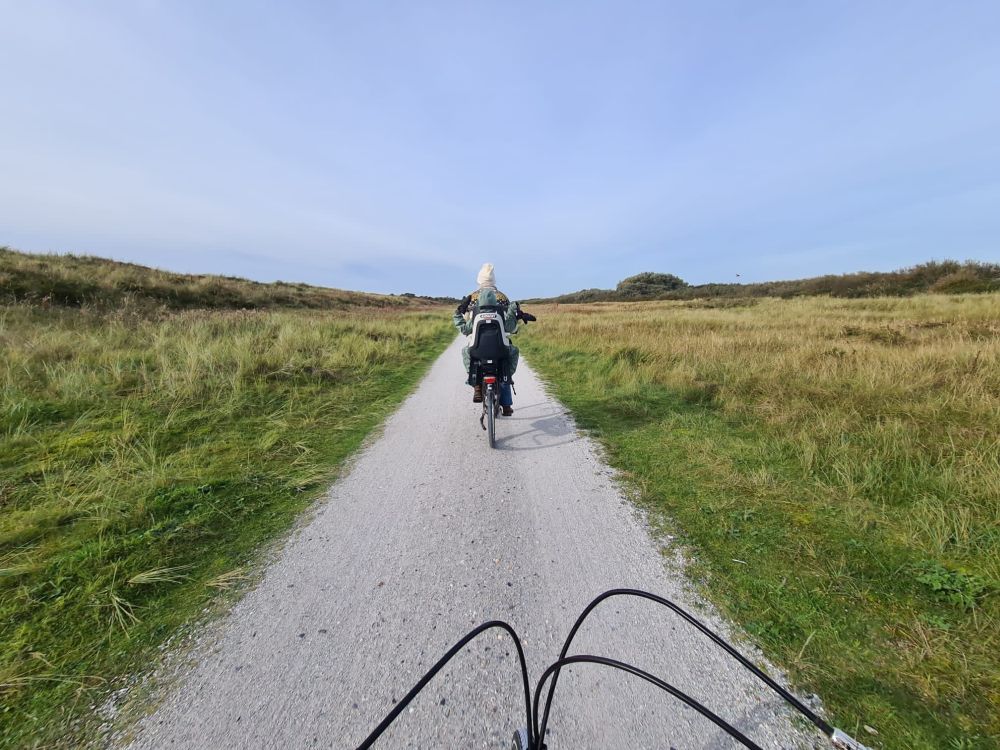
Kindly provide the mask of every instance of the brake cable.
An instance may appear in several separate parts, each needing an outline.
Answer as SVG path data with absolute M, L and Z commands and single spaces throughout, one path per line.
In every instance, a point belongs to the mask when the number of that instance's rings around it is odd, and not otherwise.
M 537 718 L 539 696 L 544 684 L 551 674 L 554 679 L 563 666 L 579 663 L 591 663 L 618 669 L 637 676 L 649 682 L 675 697 L 711 721 L 750 750 L 761 750 L 763 749 L 738 730 L 702 704 L 669 683 L 635 666 L 608 658 L 589 655 L 576 655 L 562 658 L 548 667 L 539 680 L 534 697 L 533 712 Z M 545 746 L 536 734 L 532 747 L 544 750 Z
M 386 730 L 406 707 L 447 663 L 473 640 L 482 633 L 490 629 L 499 628 L 507 632 L 514 641 L 521 670 L 524 692 L 527 726 L 531 726 L 531 707 L 530 686 L 524 653 L 521 642 L 513 628 L 508 623 L 501 621 L 489 621 L 479 626 L 467 634 L 450 649 L 396 705 L 365 740 L 358 746 L 358 750 L 367 750 Z
M 600 603 L 614 596 L 632 596 L 649 600 L 670 609 L 707 636 L 808 719 L 839 748 L 846 750 L 869 750 L 865 746 L 842 731 L 834 728 L 742 655 L 736 649 L 710 629 L 675 603 L 651 593 L 635 589 L 612 589 L 595 598 L 578 617 L 564 643 L 558 660 L 545 670 L 537 685 L 532 699 L 523 647 L 514 629 L 504 621 L 489 621 L 469 632 L 448 651 L 395 706 L 369 736 L 358 746 L 358 750 L 368 750 L 410 703 L 448 662 L 480 634 L 497 627 L 508 633 L 514 641 L 520 666 L 524 694 L 529 750 L 545 750 L 544 739 L 558 677 L 563 667 L 580 663 L 592 663 L 630 673 L 658 687 L 691 707 L 750 750 L 762 750 L 759 746 L 730 724 L 693 698 L 664 680 L 633 665 L 605 657 L 589 655 L 566 656 L 573 640 L 585 620 Z M 551 677 L 544 710 L 539 724 L 539 702 L 541 693 L 549 677 Z
M 598 596 L 585 608 L 571 629 L 565 641 L 559 656 L 560 661 L 565 659 L 572 642 L 583 623 L 595 608 L 604 601 L 615 596 L 630 596 L 647 599 L 670 609 L 707 636 L 800 712 L 824 734 L 832 738 L 835 730 L 819 716 L 747 659 L 732 646 L 696 618 L 671 601 L 651 593 L 635 589 L 612 589 Z M 544 737 L 554 693 L 560 670 L 555 669 L 549 690 L 540 726 L 535 724 L 535 734 L 540 740 Z

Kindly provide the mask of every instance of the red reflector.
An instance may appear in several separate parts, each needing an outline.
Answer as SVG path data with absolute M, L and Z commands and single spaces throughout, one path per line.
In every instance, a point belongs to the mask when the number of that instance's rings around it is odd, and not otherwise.
M 483 378 L 483 382 L 487 384 L 492 384 L 497 382 L 497 377 L 488 376 Z

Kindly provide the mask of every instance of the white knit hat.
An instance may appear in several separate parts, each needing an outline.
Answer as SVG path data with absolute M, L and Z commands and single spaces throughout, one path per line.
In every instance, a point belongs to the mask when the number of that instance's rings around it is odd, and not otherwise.
M 480 288 L 487 287 L 495 287 L 496 285 L 494 267 L 493 263 L 484 263 L 477 276 L 477 282 Z

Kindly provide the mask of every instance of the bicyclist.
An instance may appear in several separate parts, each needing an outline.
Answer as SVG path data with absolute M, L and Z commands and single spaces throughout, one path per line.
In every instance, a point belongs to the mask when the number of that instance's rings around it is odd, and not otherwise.
M 477 276 L 478 289 L 464 297 L 458 306 L 453 317 L 453 322 L 460 333 L 467 336 L 472 333 L 473 309 L 485 307 L 495 307 L 503 317 L 504 329 L 509 333 L 516 332 L 518 320 L 535 320 L 534 316 L 521 311 L 517 302 L 513 302 L 504 294 L 497 289 L 493 263 L 484 263 Z M 500 385 L 500 403 L 503 416 L 513 415 L 511 387 L 509 383 L 503 381 Z M 516 370 L 520 352 L 516 346 L 510 345 L 510 375 Z M 468 343 L 463 349 L 463 360 L 466 373 L 469 373 L 471 362 Z M 477 384 L 474 388 L 473 401 L 479 404 L 483 399 L 482 386 Z

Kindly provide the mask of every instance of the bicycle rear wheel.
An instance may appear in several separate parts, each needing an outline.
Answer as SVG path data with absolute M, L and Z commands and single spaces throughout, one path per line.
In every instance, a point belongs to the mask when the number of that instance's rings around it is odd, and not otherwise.
M 495 449 L 495 431 L 496 407 L 496 401 L 497 395 L 493 384 L 488 384 L 484 400 L 484 409 L 486 413 L 487 430 L 489 446 Z

